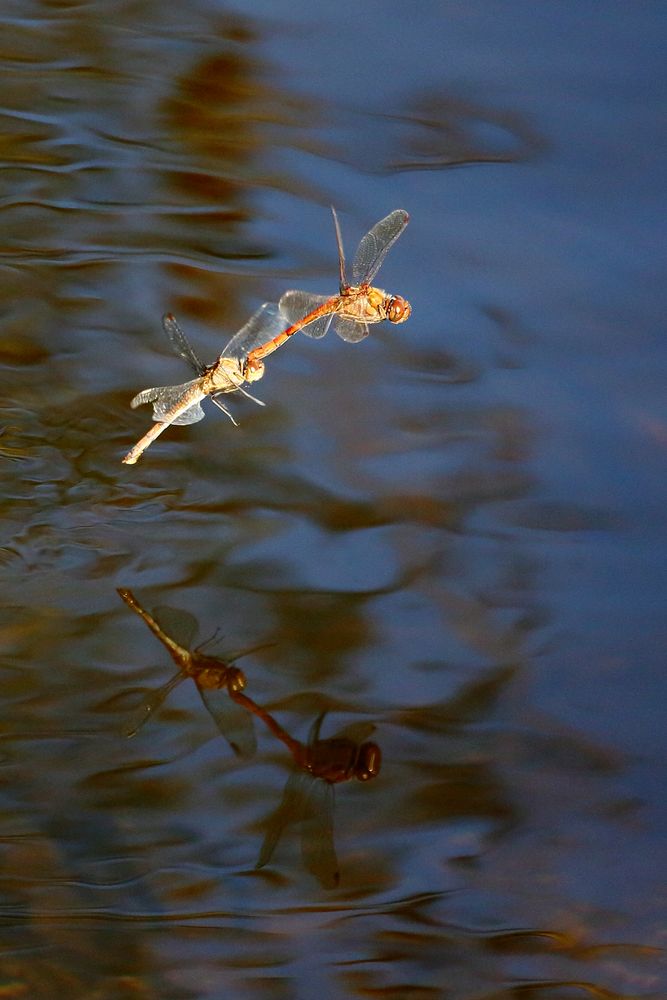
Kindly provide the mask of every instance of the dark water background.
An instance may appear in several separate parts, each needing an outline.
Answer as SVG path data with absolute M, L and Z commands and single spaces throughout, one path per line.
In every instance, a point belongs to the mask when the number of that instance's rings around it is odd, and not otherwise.
M 658 3 L 598 2 L 244 3 L 72 2 L 2 3 L 0 290 L 2 549 L 0 996 L 14 998 L 444 998 L 453 1000 L 663 998 L 666 932 L 664 760 L 667 406 L 665 402 L 665 5 Z M 384 767 L 376 782 L 337 787 L 336 830 L 341 886 L 326 891 L 303 869 L 295 830 L 262 873 L 254 870 L 266 820 L 279 800 L 289 763 L 284 749 L 264 731 L 252 762 L 235 760 L 192 689 L 182 688 L 132 742 L 117 735 L 142 689 L 159 686 L 173 669 L 163 651 L 115 593 L 129 585 L 147 606 L 167 603 L 196 613 L 204 636 L 221 627 L 224 650 L 274 643 L 243 661 L 249 691 L 301 740 L 322 708 L 328 734 L 351 720 L 374 721 Z M 383 267 L 379 284 L 410 298 L 414 315 L 404 327 L 380 327 L 360 346 L 298 336 L 271 360 L 259 392 L 267 408 L 235 400 L 238 430 L 215 411 L 201 424 L 169 430 L 133 469 L 119 459 L 150 424 L 148 412 L 127 407 L 136 390 L 189 377 L 162 341 L 160 314 L 172 309 L 208 361 L 256 306 L 291 286 L 335 291 L 336 265 L 328 204 L 339 208 L 349 253 L 368 226 L 395 207 L 408 208 L 412 222 Z

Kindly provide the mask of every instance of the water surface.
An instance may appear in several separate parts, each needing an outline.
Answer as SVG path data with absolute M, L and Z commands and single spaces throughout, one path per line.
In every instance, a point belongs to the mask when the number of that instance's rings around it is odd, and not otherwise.
M 4 377 L 0 445 L 4 468 L 2 574 L 2 995 L 14 997 L 432 997 L 462 1000 L 664 997 L 665 892 L 664 705 L 665 593 L 664 96 L 664 14 L 658 5 L 492 2 L 357 5 L 189 3 L 4 3 L 1 62 L 0 355 Z M 297 830 L 283 838 L 269 867 L 254 870 L 268 817 L 278 804 L 290 763 L 284 747 L 258 727 L 259 752 L 250 762 L 235 759 L 194 690 L 183 684 L 133 741 L 119 735 L 134 705 L 174 670 L 163 649 L 119 599 L 115 587 L 131 587 L 147 607 L 167 604 L 196 614 L 203 638 L 221 628 L 220 655 L 267 644 L 242 661 L 250 692 L 300 741 L 323 709 L 327 737 L 348 723 L 372 721 L 384 764 L 376 781 L 338 785 L 334 825 L 341 883 L 327 890 L 303 868 Z M 335 292 L 337 272 L 329 203 L 339 209 L 349 255 L 370 224 L 398 206 L 411 212 L 411 224 L 388 258 L 378 280 L 413 303 L 408 324 L 378 329 L 359 346 L 298 336 L 271 359 L 258 390 L 267 407 L 235 400 L 236 429 L 213 409 L 202 424 L 168 430 L 134 468 L 119 461 L 151 420 L 127 403 L 139 389 L 190 377 L 163 342 L 159 316 L 171 309 L 208 361 L 259 304 L 290 287 Z

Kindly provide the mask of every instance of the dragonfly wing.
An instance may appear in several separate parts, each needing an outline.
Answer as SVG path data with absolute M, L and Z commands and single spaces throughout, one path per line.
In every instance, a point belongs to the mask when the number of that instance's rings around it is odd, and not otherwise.
M 327 714 L 327 710 L 322 710 L 311 725 L 308 735 L 308 745 L 311 746 L 320 739 L 320 731 L 322 723 Z
M 152 616 L 163 631 L 185 649 L 189 649 L 194 641 L 198 628 L 197 619 L 187 611 L 167 606 L 160 606 L 152 609 Z
M 269 862 L 284 830 L 289 825 L 297 822 L 302 819 L 307 796 L 309 776 L 302 772 L 295 771 L 290 776 L 285 786 L 280 804 L 269 819 L 256 867 L 261 868 Z
M 221 353 L 220 358 L 234 358 L 244 360 L 251 351 L 265 344 L 282 331 L 283 327 L 283 322 L 276 304 L 272 303 L 264 303 L 250 318 L 246 323 L 231 339 Z
M 199 403 L 195 403 L 176 418 L 171 421 L 172 424 L 177 425 L 185 425 L 194 423 L 202 420 L 205 415 L 204 411 Z M 162 418 L 154 416 L 154 419 L 160 420 Z M 154 415 L 156 411 L 156 409 L 154 405 Z
M 374 724 L 369 722 L 356 722 L 345 727 L 336 733 L 332 739 L 346 739 L 358 745 L 360 745 L 368 740 L 376 728 Z
M 335 230 L 339 262 L 339 278 L 341 291 L 347 284 L 345 272 L 345 258 L 341 232 L 337 214 L 333 204 L 331 210 L 333 218 Z
M 297 290 L 289 290 L 283 294 L 279 302 L 280 315 L 291 325 L 301 322 L 305 317 L 325 303 L 330 301 L 330 297 Z M 333 317 L 333 313 L 329 313 L 303 327 L 302 332 L 311 337 L 318 339 L 327 333 Z
M 182 387 L 173 387 L 154 387 L 143 390 L 134 396 L 130 403 L 131 408 L 135 408 L 146 403 L 151 402 L 159 398 L 164 393 L 176 388 L 180 389 Z
M 204 373 L 205 367 L 195 352 L 184 333 L 176 321 L 175 317 L 171 314 L 165 314 L 162 318 L 163 327 L 166 335 L 175 353 L 182 357 L 200 376 Z
M 320 779 L 316 779 L 312 784 L 305 805 L 301 833 L 301 850 L 305 868 L 315 876 L 323 887 L 328 889 L 335 888 L 339 880 L 338 863 L 334 844 L 333 823 L 334 790 L 332 785 Z
M 149 694 L 139 707 L 128 719 L 122 728 L 122 734 L 127 737 L 133 737 L 154 714 L 163 703 L 174 688 L 183 681 L 186 675 L 179 670 L 168 682 Z
M 377 223 L 361 240 L 353 264 L 353 276 L 355 284 L 371 283 L 378 271 L 386 255 L 403 231 L 409 220 L 409 214 L 403 210 L 395 210 Z
M 334 322 L 334 330 L 343 340 L 349 343 L 355 343 L 361 341 L 368 335 L 369 331 L 368 324 L 362 321 L 358 321 L 347 319 L 341 316 L 336 316 Z
M 226 688 L 217 689 L 203 688 L 198 686 L 199 693 L 204 704 L 220 731 L 236 754 L 244 758 L 253 756 L 256 750 L 256 738 L 251 716 L 249 712 L 231 700 Z
M 149 402 L 153 404 L 153 420 L 157 422 L 164 422 L 169 411 L 181 403 L 185 395 L 195 386 L 199 384 L 200 380 L 196 379 L 179 385 L 158 387 L 146 389 L 137 394 L 130 402 L 130 406 L 134 408 Z M 197 401 L 177 417 L 170 422 L 176 424 L 189 424 L 201 420 L 205 415 L 203 410 Z

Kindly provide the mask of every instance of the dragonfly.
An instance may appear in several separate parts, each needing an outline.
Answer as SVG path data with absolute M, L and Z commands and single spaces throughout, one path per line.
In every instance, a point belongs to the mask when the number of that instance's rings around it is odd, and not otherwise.
M 155 609 L 153 615 L 144 609 L 131 591 L 126 588 L 118 588 L 117 592 L 122 599 L 143 621 L 168 651 L 179 670 L 162 686 L 148 695 L 122 729 L 123 735 L 133 737 L 156 712 L 174 688 L 189 677 L 194 680 L 202 701 L 222 734 L 236 754 L 245 758 L 252 756 L 256 749 L 256 740 L 252 719 L 248 712 L 232 699 L 232 695 L 245 689 L 246 681 L 243 671 L 220 658 L 208 655 L 201 651 L 201 646 L 193 650 L 189 649 L 198 628 L 197 620 L 187 612 L 167 607 Z M 178 633 L 179 639 L 174 638 L 170 632 Z
M 268 864 L 286 827 L 298 823 L 301 828 L 301 852 L 305 867 L 315 876 L 324 888 L 333 888 L 339 883 L 339 870 L 333 835 L 334 785 L 355 778 L 363 782 L 376 777 L 381 767 L 381 750 L 377 744 L 368 740 L 375 727 L 371 722 L 351 724 L 329 739 L 320 739 L 320 731 L 326 712 L 321 713 L 311 725 L 307 745 L 295 739 L 264 709 L 242 692 L 234 692 L 231 697 L 261 719 L 288 748 L 293 758 L 294 768 L 285 785 L 281 803 L 269 820 L 256 868 L 261 868 Z
M 203 364 L 172 314 L 166 314 L 162 319 L 164 331 L 174 351 L 187 362 L 197 374 L 197 378 L 178 385 L 155 387 L 142 390 L 131 400 L 130 407 L 135 408 L 146 403 L 152 403 L 154 425 L 121 460 L 126 464 L 135 464 L 149 445 L 172 424 L 184 425 L 200 421 L 205 415 L 200 403 L 207 396 L 235 423 L 233 416 L 219 397 L 230 392 L 239 391 L 260 405 L 265 405 L 243 388 L 244 383 L 258 380 L 264 373 L 264 363 L 256 362 L 245 372 L 245 364 L 248 353 L 274 336 L 284 325 L 277 306 L 272 303 L 264 303 L 231 339 L 215 362 L 208 366 Z
M 397 209 L 375 224 L 360 242 L 352 266 L 353 283 L 347 283 L 344 252 L 340 227 L 335 208 L 331 206 L 339 258 L 339 294 L 332 296 L 319 295 L 304 291 L 290 290 L 284 293 L 279 302 L 280 313 L 290 325 L 265 343 L 248 352 L 244 367 L 245 378 L 249 379 L 263 359 L 282 345 L 299 330 L 314 338 L 324 337 L 333 321 L 334 330 L 344 340 L 353 344 L 368 336 L 369 325 L 387 320 L 393 323 L 402 323 L 410 316 L 411 307 L 408 301 L 399 295 L 393 295 L 371 285 L 387 254 L 408 224 L 409 216 L 405 210 Z

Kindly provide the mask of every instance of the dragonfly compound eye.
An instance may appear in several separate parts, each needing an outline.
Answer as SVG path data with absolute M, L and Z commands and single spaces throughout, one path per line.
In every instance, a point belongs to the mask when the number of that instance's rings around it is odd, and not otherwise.
M 377 776 L 380 770 L 382 757 L 380 748 L 377 744 L 369 742 L 363 744 L 359 749 L 359 753 L 355 769 L 355 775 L 359 781 L 366 781 Z
M 240 669 L 232 667 L 228 668 L 227 682 L 229 690 L 233 692 L 240 692 L 246 687 L 246 679 L 244 673 Z
M 402 323 L 410 316 L 411 308 L 409 302 L 400 296 L 395 296 L 390 299 L 386 310 L 388 320 L 393 323 Z
M 243 370 L 243 374 L 247 382 L 253 382 L 260 379 L 264 375 L 265 367 L 263 361 L 259 360 L 249 362 L 247 360 Z

